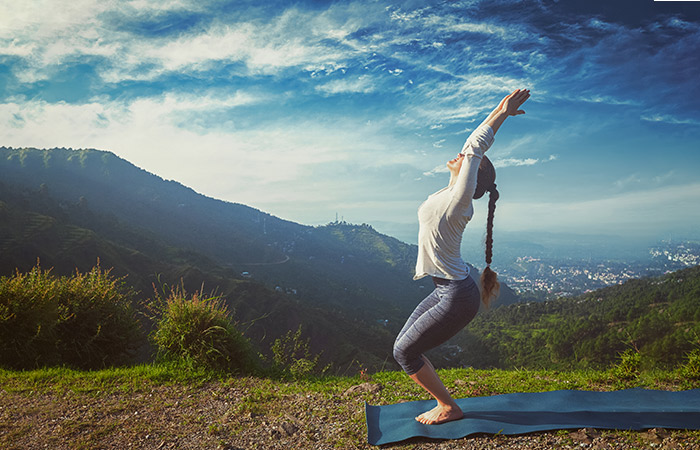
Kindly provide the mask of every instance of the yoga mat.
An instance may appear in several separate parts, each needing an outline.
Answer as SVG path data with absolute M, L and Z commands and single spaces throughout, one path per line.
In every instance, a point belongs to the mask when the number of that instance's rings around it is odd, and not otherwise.
M 500 434 L 508 435 L 560 429 L 598 428 L 602 429 L 639 430 L 654 428 L 685 429 L 700 429 L 700 389 L 676 392 L 649 390 L 637 388 L 620 391 L 603 392 L 563 390 L 535 393 L 519 393 L 459 399 L 455 400 L 464 413 L 464 419 L 437 425 L 424 425 L 415 420 L 416 416 L 436 406 L 435 400 L 407 402 L 382 406 L 365 405 L 365 410 L 369 443 L 375 445 L 397 442 L 419 436 L 438 439 L 457 439 L 477 433 Z

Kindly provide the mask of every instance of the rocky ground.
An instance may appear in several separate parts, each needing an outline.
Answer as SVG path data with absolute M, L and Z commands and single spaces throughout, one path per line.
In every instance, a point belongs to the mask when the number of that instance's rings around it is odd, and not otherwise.
M 352 387 L 306 389 L 295 384 L 276 383 L 254 377 L 191 385 L 178 384 L 106 387 L 104 391 L 93 387 L 88 389 L 72 388 L 43 389 L 39 392 L 32 391 L 0 390 L 0 448 L 7 449 L 219 449 L 375 449 L 367 443 L 364 416 L 364 402 L 378 400 L 382 386 L 376 383 L 363 383 Z M 558 431 L 517 436 L 483 435 L 448 441 L 415 439 L 382 447 L 401 449 L 683 449 L 700 449 L 700 432 L 655 429 L 639 432 L 625 432 L 584 429 L 568 431 Z

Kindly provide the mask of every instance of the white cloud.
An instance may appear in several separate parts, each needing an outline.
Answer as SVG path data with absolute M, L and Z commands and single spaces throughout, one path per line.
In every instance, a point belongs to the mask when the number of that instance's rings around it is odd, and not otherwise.
M 364 75 L 357 77 L 332 80 L 321 85 L 315 86 L 317 91 L 325 95 L 330 95 L 350 93 L 362 93 L 364 94 L 373 92 L 376 88 L 371 77 Z
M 591 18 L 593 19 L 589 19 L 586 25 L 591 28 L 606 31 L 614 30 L 615 28 L 612 24 L 602 21 L 601 20 L 596 18 Z
M 35 49 L 35 45 L 30 43 L 19 43 L 15 40 L 5 39 L 2 46 L 0 50 L 0 54 L 10 56 L 29 57 Z
M 513 41 L 522 40 L 527 37 L 527 33 L 515 26 L 504 27 L 496 23 L 468 21 L 461 11 L 457 13 L 440 11 L 435 8 L 428 7 L 411 11 L 393 10 L 390 15 L 391 20 L 401 25 L 419 28 L 425 33 L 443 37 L 450 34 L 469 33 L 476 33 Z
M 535 158 L 497 158 L 492 161 L 495 168 L 515 167 L 522 166 L 530 166 L 556 160 L 558 158 L 557 155 L 550 155 L 549 157 L 541 159 Z
M 328 66 L 339 66 L 343 60 L 349 57 L 348 52 L 321 43 L 323 36 L 315 36 L 293 29 L 289 22 L 302 23 L 308 18 L 300 14 L 293 20 L 287 17 L 294 12 L 287 11 L 273 22 L 262 24 L 253 23 L 217 24 L 202 33 L 183 36 L 175 40 L 166 42 L 148 42 L 141 44 L 133 43 L 137 54 L 144 56 L 139 59 L 159 62 L 164 71 L 198 71 L 207 70 L 220 63 L 243 62 L 252 73 L 273 74 L 286 68 L 299 66 L 308 71 L 324 70 Z
M 160 13 L 168 11 L 189 10 L 200 10 L 202 3 L 195 0 L 160 0 L 156 2 L 149 0 L 130 0 L 124 2 L 124 7 L 132 8 L 140 13 Z
M 539 161 L 538 159 L 534 158 L 519 159 L 515 158 L 505 158 L 503 159 L 496 159 L 492 162 L 495 168 L 501 168 L 517 166 L 530 166 L 538 163 Z
M 439 174 L 448 173 L 449 173 L 449 169 L 447 168 L 445 164 L 434 167 L 434 168 L 429 171 L 423 173 L 424 176 L 434 176 Z
M 17 73 L 25 83 L 47 78 L 67 59 L 94 56 L 107 57 L 111 63 L 96 68 L 108 83 L 135 79 L 152 79 L 166 72 L 201 72 L 222 63 L 243 62 L 251 73 L 273 74 L 290 67 L 300 67 L 308 71 L 343 65 L 343 61 L 356 56 L 358 51 L 348 46 L 341 48 L 342 41 L 359 27 L 362 21 L 357 14 L 346 15 L 345 11 L 352 12 L 350 6 L 333 6 L 322 12 L 286 8 L 277 16 L 265 21 L 253 20 L 234 22 L 215 21 L 207 28 L 179 34 L 175 38 L 165 37 L 135 38 L 131 35 L 114 27 L 114 17 L 134 18 L 139 17 L 149 18 L 167 11 L 187 8 L 190 13 L 194 6 L 183 2 L 104 2 L 97 0 L 85 0 L 66 3 L 48 1 L 20 2 L 0 6 L 0 54 L 23 56 L 27 67 Z
M 653 114 L 649 115 L 645 115 L 641 116 L 641 120 L 652 122 L 659 122 L 672 124 L 679 125 L 700 125 L 700 121 L 693 119 L 680 119 L 676 117 L 666 114 Z
M 671 170 L 663 174 L 658 175 L 652 178 L 652 181 L 657 184 L 661 184 L 666 182 L 674 178 L 675 174 L 675 171 Z
M 110 8 L 110 2 L 105 2 L 98 0 L 77 0 L 69 2 L 57 2 L 49 0 L 14 2 L 9 1 L 0 3 L 0 39 L 35 40 L 41 40 L 53 38 L 70 33 L 83 34 L 96 23 L 96 16 Z
M 640 106 L 640 102 L 635 100 L 627 99 L 620 99 L 610 96 L 596 95 L 591 96 L 580 96 L 576 98 L 576 100 L 591 103 L 599 103 L 612 105 L 633 106 Z
M 341 160 L 348 155 L 336 150 L 341 143 L 346 147 L 350 145 L 340 136 L 329 131 L 324 134 L 321 129 L 312 130 L 305 126 L 294 132 L 288 129 L 262 129 L 236 132 L 216 131 L 195 132 L 181 127 L 173 119 L 174 112 L 195 113 L 215 107 L 229 108 L 255 101 L 254 97 L 242 94 L 224 98 L 168 95 L 161 97 L 137 99 L 130 103 L 111 102 L 78 104 L 30 102 L 21 105 L 12 103 L 0 104 L 0 120 L 6 121 L 17 115 L 24 117 L 24 123 L 8 132 L 4 138 L 5 145 L 21 147 L 48 147 L 99 148 L 113 151 L 129 160 L 166 176 L 181 180 L 189 180 L 199 161 L 200 167 L 210 169 L 218 166 L 217 158 L 227 159 L 236 155 L 226 166 L 227 170 L 241 171 L 241 175 L 259 177 L 262 181 L 267 176 L 276 179 L 293 179 L 305 165 Z M 95 127 L 95 121 L 103 122 L 101 127 Z M 275 149 L 271 159 L 270 149 Z
M 637 174 L 633 174 L 629 176 L 622 179 L 617 180 L 613 183 L 615 187 L 620 188 L 624 188 L 630 185 L 633 185 L 638 184 L 642 182 L 642 178 Z
M 98 16 L 110 8 L 109 3 L 96 0 L 79 0 L 68 2 L 46 1 L 10 2 L 0 2 L 0 54 L 22 56 L 27 66 L 15 74 L 21 81 L 32 82 L 48 78 L 52 71 L 52 66 L 59 64 L 66 58 L 78 55 L 111 56 L 116 52 L 116 46 L 108 40 L 104 41 L 95 30 L 100 28 Z
M 634 173 L 624 178 L 616 180 L 613 184 L 617 189 L 625 189 L 633 186 L 652 185 L 661 185 L 673 179 L 675 175 L 675 171 L 671 170 L 664 173 L 652 177 L 643 175 L 639 173 Z
M 347 59 L 357 56 L 358 50 L 338 45 L 345 42 L 347 36 L 357 30 L 363 22 L 351 5 L 335 5 L 321 12 L 301 10 L 293 7 L 282 10 L 279 15 L 264 21 L 246 21 L 232 23 L 216 22 L 202 33 L 185 35 L 162 46 L 158 44 L 148 47 L 144 50 L 160 60 L 167 70 L 197 69 L 210 63 L 222 61 L 243 61 L 252 73 L 273 74 L 280 70 L 291 67 L 300 67 L 309 72 L 325 70 L 329 67 L 343 67 Z

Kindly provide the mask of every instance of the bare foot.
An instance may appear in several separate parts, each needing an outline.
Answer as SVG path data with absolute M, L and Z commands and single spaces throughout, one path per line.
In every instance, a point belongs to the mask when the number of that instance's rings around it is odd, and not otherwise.
M 416 417 L 416 420 L 424 424 L 433 425 L 460 419 L 463 417 L 463 412 L 458 406 L 438 405 L 433 409 L 422 414 Z

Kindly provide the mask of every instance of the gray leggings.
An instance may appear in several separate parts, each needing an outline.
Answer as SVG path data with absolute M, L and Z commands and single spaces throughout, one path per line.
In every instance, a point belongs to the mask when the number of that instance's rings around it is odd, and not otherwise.
M 395 359 L 408 375 L 413 375 L 425 365 L 421 355 L 428 350 L 436 347 L 448 340 L 468 324 L 477 314 L 480 302 L 480 295 L 478 287 L 469 275 L 465 280 L 449 280 L 433 277 L 435 288 L 415 309 L 398 335 L 394 344 L 393 353 Z

